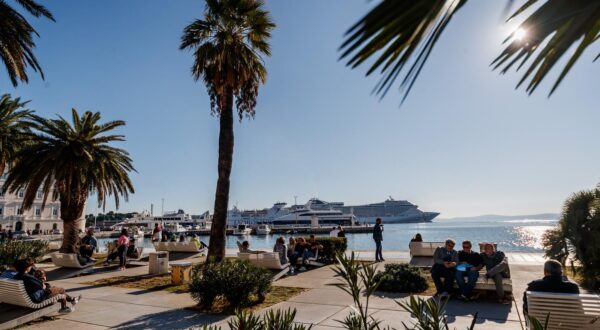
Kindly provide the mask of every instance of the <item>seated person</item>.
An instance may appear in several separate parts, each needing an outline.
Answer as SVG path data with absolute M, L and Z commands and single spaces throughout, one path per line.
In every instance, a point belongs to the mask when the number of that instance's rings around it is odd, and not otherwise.
M 458 264 L 456 272 L 456 279 L 460 293 L 460 298 L 467 301 L 472 299 L 472 292 L 479 276 L 479 272 L 483 267 L 483 260 L 479 253 L 473 251 L 471 242 L 467 240 L 462 242 L 462 250 L 458 252 Z M 467 278 L 467 282 L 465 282 L 465 277 Z
M 279 255 L 279 257 L 281 265 L 287 264 L 288 263 L 287 254 L 287 248 L 285 244 L 285 240 L 284 237 L 279 237 L 276 241 L 276 243 L 273 248 L 273 252 L 277 252 Z
M 423 241 L 422 237 L 420 233 L 417 233 L 411 240 L 410 242 L 423 242 Z
M 580 294 L 579 288 L 576 284 L 563 277 L 562 268 L 562 264 L 555 260 L 547 260 L 544 265 L 544 278 L 530 282 L 527 287 L 523 295 L 523 309 L 524 313 L 527 313 L 527 300 L 526 293 L 527 291 L 542 292 L 568 293 L 573 294 Z
M 307 242 L 309 246 L 309 248 L 305 250 L 305 252 L 303 256 L 303 264 L 307 259 L 315 257 L 319 251 L 323 249 L 323 246 L 316 241 L 315 235 L 311 234 Z
M 431 271 L 432 277 L 436 287 L 436 295 L 440 295 L 443 297 L 448 297 L 453 288 L 455 276 L 456 266 L 458 262 L 458 254 L 454 249 L 455 241 L 451 239 L 447 239 L 444 247 L 437 247 L 433 256 L 434 264 Z M 442 277 L 444 280 L 442 283 Z
M 186 239 L 184 235 L 182 233 L 179 237 L 179 242 L 181 243 L 185 243 L 186 241 Z
M 345 237 L 345 232 L 343 228 L 344 227 L 338 226 L 338 230 L 337 237 L 340 238 L 345 238 L 346 236 Z
M 130 242 L 128 247 L 127 248 L 126 257 L 134 259 L 138 259 L 140 257 L 136 246 L 135 243 L 135 239 L 130 239 Z
M 178 238 L 176 234 L 174 233 L 172 233 L 170 237 L 170 242 L 177 242 L 177 238 Z
M 81 256 L 85 258 L 89 261 L 92 259 L 93 254 L 98 248 L 98 244 L 96 238 L 92 235 L 94 235 L 94 228 L 88 228 L 86 235 L 80 241 L 80 246 L 79 251 Z
M 17 273 L 15 277 L 16 280 L 22 280 L 28 295 L 34 303 L 39 303 L 47 299 L 49 299 L 61 294 L 65 295 L 67 298 L 60 299 L 61 307 L 59 312 L 64 314 L 74 311 L 74 307 L 82 296 L 72 297 L 66 294 L 65 289 L 60 287 L 50 286 L 45 282 L 45 272 L 41 280 L 30 274 L 33 264 L 26 260 L 20 260 L 15 263 Z M 71 302 L 72 307 L 67 307 L 67 302 Z
M 190 242 L 193 242 L 196 246 L 198 250 L 202 249 L 203 248 L 208 248 L 208 245 L 198 239 L 198 236 L 195 234 L 193 234 L 191 240 L 190 238 Z
M 337 237 L 338 233 L 338 229 L 334 226 L 333 228 L 332 226 L 332 229 L 329 234 L 330 237 Z
M 260 253 L 264 253 L 264 251 L 252 250 L 250 249 L 250 245 L 248 241 L 243 241 L 240 246 L 240 252 L 245 253 L 253 253 L 257 254 Z
M 90 262 L 90 260 L 89 259 L 84 257 L 80 254 L 79 255 L 78 249 L 72 244 L 67 247 L 67 252 L 65 253 L 72 254 L 76 254 L 79 264 L 84 265 Z
M 506 299 L 502 282 L 503 278 L 510 278 L 510 274 L 508 261 L 505 255 L 502 251 L 496 251 L 494 245 L 490 243 L 484 243 L 484 252 L 481 253 L 482 261 L 486 268 L 486 277 L 494 280 L 498 302 L 502 304 L 511 304 L 510 300 Z

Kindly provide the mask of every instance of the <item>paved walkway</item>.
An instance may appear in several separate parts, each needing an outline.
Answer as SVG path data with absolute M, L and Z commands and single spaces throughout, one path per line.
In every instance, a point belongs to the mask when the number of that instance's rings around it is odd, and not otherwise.
M 109 328 L 124 329 L 185 329 L 212 323 L 222 325 L 225 330 L 227 316 L 204 314 L 183 309 L 195 304 L 189 294 L 182 294 L 105 286 L 105 287 L 90 286 L 83 283 L 112 276 L 133 276 L 147 273 L 147 267 L 135 267 L 124 271 L 85 276 L 52 282 L 57 286 L 65 287 L 70 293 L 84 295 L 83 300 L 78 304 L 76 312 L 66 315 L 58 315 L 56 320 L 28 326 L 27 329 L 105 329 Z M 297 322 L 315 324 L 314 330 L 339 329 L 341 325 L 335 320 L 341 320 L 351 310 L 352 300 L 348 295 L 339 289 L 327 285 L 340 279 L 335 278 L 332 265 L 279 280 L 274 284 L 279 286 L 302 287 L 311 289 L 289 300 L 270 307 L 274 309 L 297 308 Z M 509 254 L 513 284 L 517 305 L 505 306 L 484 300 L 472 304 L 453 300 L 447 306 L 448 318 L 452 328 L 463 329 L 472 322 L 472 314 L 479 312 L 478 325 L 475 330 L 494 329 L 520 329 L 516 307 L 520 309 L 523 290 L 529 281 L 539 277 L 544 259 L 540 254 Z M 401 310 L 394 300 L 408 299 L 405 295 L 379 295 L 372 298 L 371 303 L 373 316 L 383 321 L 383 325 L 390 325 L 397 328 L 403 322 L 411 322 L 410 314 Z M 407 261 L 408 254 L 403 252 L 388 252 L 384 255 L 390 261 Z M 359 257 L 364 258 L 371 257 L 372 252 L 360 252 Z

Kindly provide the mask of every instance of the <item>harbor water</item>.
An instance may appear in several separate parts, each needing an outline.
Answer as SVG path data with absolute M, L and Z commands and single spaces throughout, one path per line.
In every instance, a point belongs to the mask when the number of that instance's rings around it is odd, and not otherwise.
M 383 246 L 384 250 L 407 251 L 410 239 L 417 233 L 421 234 L 424 241 L 443 241 L 448 238 L 452 238 L 459 243 L 464 240 L 470 240 L 475 244 L 479 242 L 497 242 L 500 250 L 511 252 L 542 252 L 542 236 L 545 231 L 556 224 L 557 220 L 534 220 L 530 219 L 508 220 L 458 220 L 438 220 L 428 223 L 384 224 L 384 237 Z M 280 235 L 250 235 L 248 236 L 227 236 L 227 249 L 233 249 L 237 248 L 236 241 L 248 240 L 252 249 L 271 250 L 276 240 Z M 374 244 L 370 233 L 360 233 L 352 234 L 348 233 L 348 250 L 374 250 Z M 153 247 L 150 238 L 145 238 L 139 245 L 146 247 Z M 115 239 L 104 238 L 98 240 L 101 249 L 110 241 Z M 202 241 L 209 243 L 209 236 L 199 236 Z M 282 235 L 287 239 L 290 235 Z

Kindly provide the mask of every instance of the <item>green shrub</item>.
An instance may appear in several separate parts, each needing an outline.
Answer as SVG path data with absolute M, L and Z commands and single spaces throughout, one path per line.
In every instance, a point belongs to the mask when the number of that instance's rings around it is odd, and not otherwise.
M 320 258 L 331 262 L 335 261 L 338 254 L 344 254 L 347 248 L 347 238 L 329 237 L 316 237 L 316 241 L 323 246 L 323 250 L 319 252 Z
M 0 269 L 4 269 L 12 265 L 16 261 L 30 257 L 37 261 L 44 255 L 45 255 L 48 249 L 48 242 L 41 240 L 11 240 L 0 244 Z
M 216 298 L 222 298 L 226 300 L 231 307 L 248 305 L 251 301 L 251 297 L 256 297 L 260 303 L 262 302 L 271 288 L 272 273 L 267 269 L 254 266 L 245 261 L 226 259 L 220 262 L 208 261 L 203 264 L 196 265 L 192 270 L 190 285 L 189 285 L 192 298 L 196 300 L 201 305 L 205 307 L 211 307 Z
M 261 318 L 251 313 L 239 310 L 236 310 L 236 314 L 235 317 L 228 321 L 228 325 L 231 330 L 310 330 L 312 325 L 308 326 L 294 323 L 296 312 L 295 308 L 294 310 L 289 309 L 285 311 L 278 310 L 276 311 L 270 310 L 266 313 Z M 221 327 L 212 325 L 206 325 L 201 329 L 206 330 L 221 330 Z
M 386 264 L 384 271 L 381 271 L 376 274 L 376 280 L 381 282 L 377 290 L 388 292 L 415 293 L 419 293 L 428 289 L 428 285 L 427 280 L 421 269 L 407 264 Z

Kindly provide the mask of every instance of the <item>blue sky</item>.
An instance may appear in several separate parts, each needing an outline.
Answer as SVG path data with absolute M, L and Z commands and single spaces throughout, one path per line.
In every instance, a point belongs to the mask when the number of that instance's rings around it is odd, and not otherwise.
M 518 214 L 559 211 L 564 199 L 575 190 L 593 188 L 600 178 L 600 154 L 597 133 L 600 120 L 598 84 L 599 65 L 590 62 L 598 51 L 597 44 L 581 58 L 554 96 L 546 98 L 555 74 L 531 96 L 514 88 L 519 77 L 513 73 L 502 76 L 490 70 L 489 64 L 502 48 L 501 42 L 515 25 L 500 24 L 504 1 L 472 1 L 462 10 L 447 29 L 404 105 L 399 108 L 400 94 L 393 89 L 383 101 L 369 94 L 377 79 L 364 77 L 365 68 L 350 70 L 337 60 L 344 32 L 373 5 L 365 0 L 291 1 L 267 1 L 277 26 L 272 39 L 272 57 L 265 61 L 269 72 L 267 84 L 261 88 L 255 120 L 236 121 L 234 162 L 230 203 L 243 208 L 263 208 L 277 201 L 293 202 L 296 194 L 300 203 L 315 195 L 326 200 L 353 203 L 379 202 L 390 196 L 415 202 L 424 210 L 441 212 L 443 217 L 485 214 Z M 119 131 L 128 137 L 120 146 L 130 151 L 138 172 L 132 176 L 137 191 L 119 210 L 126 211 L 149 209 L 152 202 L 158 214 L 164 197 L 166 211 L 181 208 L 196 214 L 212 208 L 216 178 L 218 120 L 212 116 L 204 85 L 194 82 L 190 74 L 192 55 L 177 49 L 183 27 L 202 14 L 204 3 L 198 0 L 92 1 L 44 1 L 58 22 L 33 21 L 41 35 L 36 53 L 46 74 L 45 82 L 35 75 L 29 84 L 13 89 L 3 71 L 0 80 L 3 91 L 31 100 L 30 107 L 45 116 L 69 115 L 70 109 L 100 111 L 105 120 L 124 119 L 128 125 Z M 97 211 L 93 196 L 87 211 Z

